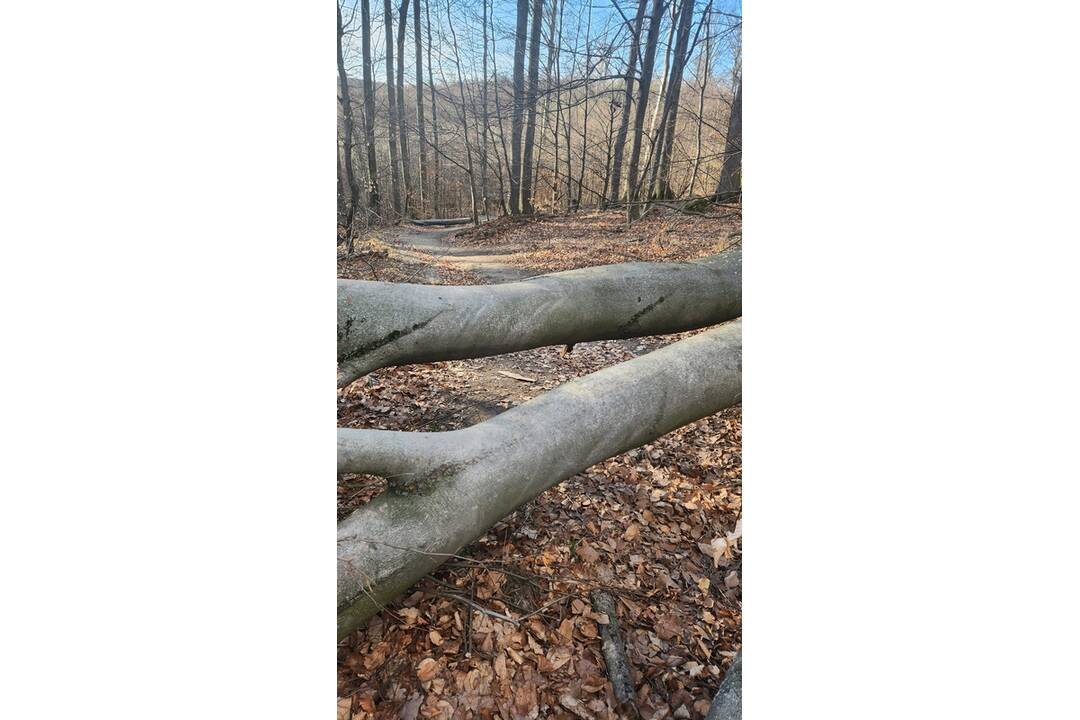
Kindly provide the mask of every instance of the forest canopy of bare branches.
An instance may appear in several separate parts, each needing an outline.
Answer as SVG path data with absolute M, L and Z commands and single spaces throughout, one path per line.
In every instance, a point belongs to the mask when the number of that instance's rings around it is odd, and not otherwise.
M 738 195 L 741 160 L 741 3 L 722 0 L 643 0 L 591 4 L 585 0 L 482 0 L 480 4 L 458 0 L 348 0 L 339 6 L 338 34 L 339 126 L 338 181 L 340 238 L 352 239 L 361 228 L 410 218 L 479 217 L 609 207 L 624 208 L 632 220 L 652 201 Z

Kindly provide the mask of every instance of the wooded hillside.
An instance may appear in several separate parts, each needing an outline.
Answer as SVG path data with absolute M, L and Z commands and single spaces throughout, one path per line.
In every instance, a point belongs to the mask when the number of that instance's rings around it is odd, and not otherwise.
M 342 5 L 339 23 L 339 210 L 342 227 L 353 229 L 413 217 L 487 216 L 619 206 L 636 218 L 642 201 L 710 196 L 739 189 L 733 165 L 740 151 L 740 17 L 725 3 L 666 0 L 602 6 L 570 0 L 465 3 L 458 0 L 406 0 L 400 4 L 359 1 Z

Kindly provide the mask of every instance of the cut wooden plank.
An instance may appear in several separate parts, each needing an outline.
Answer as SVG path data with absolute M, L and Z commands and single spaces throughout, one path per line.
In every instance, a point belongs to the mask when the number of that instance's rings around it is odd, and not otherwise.
M 508 371 L 498 370 L 497 373 L 510 378 L 521 381 L 528 382 L 536 382 L 536 379 L 528 377 Z

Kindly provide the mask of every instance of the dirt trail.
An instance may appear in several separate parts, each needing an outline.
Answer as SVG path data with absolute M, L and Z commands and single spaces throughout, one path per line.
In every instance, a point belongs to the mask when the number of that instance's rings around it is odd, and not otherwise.
M 455 246 L 447 239 L 461 227 L 433 228 L 422 228 L 405 225 L 386 240 L 402 255 L 410 256 L 412 251 L 424 253 L 464 270 L 475 272 L 492 283 L 512 282 L 539 274 L 538 272 L 512 266 L 507 263 L 512 255 L 524 249 L 518 245 L 508 245 L 479 248 Z

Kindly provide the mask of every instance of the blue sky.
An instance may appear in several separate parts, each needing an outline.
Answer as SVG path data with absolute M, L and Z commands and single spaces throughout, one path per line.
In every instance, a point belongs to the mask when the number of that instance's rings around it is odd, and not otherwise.
M 575 57 L 570 51 L 576 45 L 583 46 L 591 11 L 591 38 L 612 38 L 622 18 L 614 6 L 614 0 L 566 0 L 562 18 L 563 52 L 560 60 L 563 74 L 567 73 Z M 481 18 L 482 4 L 476 0 L 448 0 L 453 14 L 453 29 L 457 36 L 465 76 L 479 74 L 482 52 Z M 495 25 L 496 61 L 500 74 L 509 74 L 512 65 L 513 35 L 516 19 L 516 0 L 493 0 L 492 9 Z M 449 44 L 449 26 L 446 21 L 447 0 L 424 0 L 431 2 L 432 31 L 435 35 L 436 82 L 440 82 L 438 54 L 443 53 L 443 70 L 448 73 L 452 72 L 453 54 Z M 381 0 L 370 0 L 372 19 L 372 44 L 376 79 L 386 76 L 383 61 L 385 38 L 383 24 L 383 4 Z M 715 43 L 711 65 L 714 73 L 722 75 L 730 74 L 733 59 L 730 51 L 724 51 L 724 43 Z M 354 36 L 346 49 L 346 64 L 351 75 L 360 76 L 359 38 Z M 741 16 L 741 0 L 713 0 L 713 8 L 730 15 Z M 414 75 L 411 10 L 407 29 L 406 76 Z M 632 18 L 636 10 L 636 0 L 616 0 L 626 17 Z M 695 0 L 695 24 L 709 0 Z M 348 22 L 355 0 L 344 0 L 343 16 Z M 714 33 L 734 20 L 714 17 Z M 625 35 L 623 31 L 618 57 L 625 57 Z M 395 31 L 400 0 L 391 0 L 395 15 Z M 667 30 L 666 19 L 659 42 L 665 43 Z M 351 27 L 359 28 L 359 7 Z M 663 62 L 661 47 L 657 59 L 658 72 Z M 545 24 L 551 1 L 545 0 Z M 445 34 L 445 42 L 439 42 L 439 33 Z M 599 43 L 594 40 L 591 47 L 595 51 Z M 580 41 L 575 43 L 575 34 L 580 35 Z

